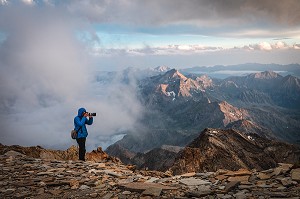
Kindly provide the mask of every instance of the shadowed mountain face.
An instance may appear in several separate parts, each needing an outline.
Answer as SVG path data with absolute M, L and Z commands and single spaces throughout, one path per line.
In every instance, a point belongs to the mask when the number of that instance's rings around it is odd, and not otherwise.
M 140 118 L 138 127 L 116 143 L 117 147 L 112 146 L 108 148 L 107 152 L 122 158 L 126 157 L 128 162 L 132 161 L 132 157 L 128 158 L 127 156 L 129 152 L 138 153 L 146 153 L 155 148 L 160 148 L 163 144 L 184 147 L 198 136 L 198 132 L 206 128 L 218 128 L 225 129 L 232 128 L 250 134 L 255 133 L 263 137 L 282 140 L 298 144 L 300 143 L 300 88 L 299 79 L 290 75 L 284 77 L 272 71 L 267 71 L 240 77 L 232 77 L 222 80 L 212 79 L 205 75 L 198 76 L 194 74 L 185 75 L 174 69 L 162 74 L 143 79 L 139 83 L 138 97 L 145 108 L 144 116 Z
M 178 155 L 173 166 L 171 168 L 174 174 L 178 174 L 192 172 L 215 171 L 222 168 L 232 170 L 237 170 L 241 168 L 262 170 L 275 167 L 278 162 L 286 162 L 294 164 L 300 162 L 300 148 L 296 146 L 285 143 L 267 139 L 259 136 L 256 134 L 246 134 L 231 129 L 227 130 L 215 129 L 205 129 L 201 134 L 182 151 Z
M 239 77 L 230 77 L 222 81 L 222 83 L 214 87 L 214 92 L 209 93 L 212 95 L 219 95 L 219 99 L 228 101 L 230 103 L 237 104 L 244 107 L 248 104 L 262 104 L 274 106 L 274 105 L 286 108 L 296 109 L 300 110 L 300 80 L 296 77 L 289 75 L 284 77 L 274 72 L 270 71 L 266 71 L 264 72 L 256 73 L 245 76 Z

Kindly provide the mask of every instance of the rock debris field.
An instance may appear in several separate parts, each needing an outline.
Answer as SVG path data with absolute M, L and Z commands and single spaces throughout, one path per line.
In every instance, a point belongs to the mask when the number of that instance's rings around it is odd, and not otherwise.
M 102 198 L 106 199 L 165 198 L 237 198 L 241 199 L 248 198 L 299 198 L 300 194 L 300 168 L 290 164 L 279 163 L 277 168 L 261 171 L 242 169 L 237 171 L 219 170 L 215 172 L 194 173 L 189 173 L 173 176 L 170 172 L 144 171 L 135 170 L 133 166 L 128 166 L 124 165 L 120 162 L 107 161 L 97 162 L 88 161 L 84 162 L 78 161 L 64 161 L 40 159 L 32 158 L 15 151 L 9 151 L 0 156 L 0 198 L 42 198 Z

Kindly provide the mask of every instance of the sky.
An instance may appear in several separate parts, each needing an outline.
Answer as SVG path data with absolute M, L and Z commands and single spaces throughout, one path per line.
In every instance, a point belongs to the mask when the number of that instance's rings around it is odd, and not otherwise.
M 100 145 L 104 147 L 121 136 L 123 131 L 132 128 L 143 113 L 143 109 L 136 97 L 134 81 L 129 86 L 116 81 L 109 85 L 98 85 L 93 78 L 94 71 L 117 71 L 130 67 L 148 68 L 164 65 L 174 68 L 252 63 L 270 63 L 283 64 L 300 63 L 300 0 L 226 0 L 220 1 L 204 0 L 94 0 L 0 0 L 0 125 L 2 129 L 0 135 L 0 144 L 38 145 L 54 148 L 65 148 L 75 143 L 70 138 L 69 132 L 73 127 L 73 120 L 78 108 L 83 107 L 98 114 L 93 125 L 89 127 L 88 149 L 92 149 Z
M 89 0 L 85 1 L 73 0 L 60 1 L 56 0 L 1 0 L 1 10 L 9 12 L 2 20 L 12 23 L 9 19 L 16 15 L 9 11 L 18 7 L 23 10 L 51 11 L 63 15 L 61 23 L 74 23 L 78 25 L 74 31 L 77 39 L 88 46 L 89 54 L 93 55 L 90 64 L 101 70 L 118 70 L 128 67 L 153 67 L 161 65 L 167 65 L 171 67 L 181 68 L 197 66 L 205 66 L 239 64 L 246 63 L 272 63 L 283 64 L 300 63 L 299 53 L 300 47 L 300 2 L 296 0 L 225 0 L 221 1 L 201 0 L 154 0 L 150 1 L 144 0 Z M 7 33 L 2 30 L 2 40 Z

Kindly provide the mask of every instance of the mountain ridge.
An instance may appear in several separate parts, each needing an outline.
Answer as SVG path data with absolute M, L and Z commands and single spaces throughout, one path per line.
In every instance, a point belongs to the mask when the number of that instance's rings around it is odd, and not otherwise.
M 199 136 L 186 146 L 184 150 L 179 153 L 171 170 L 176 174 L 192 172 L 215 171 L 222 168 L 230 170 L 237 170 L 243 168 L 248 169 L 252 169 L 254 168 L 260 170 L 268 169 L 274 167 L 279 162 L 283 161 L 294 164 L 300 162 L 300 147 L 285 143 L 271 140 L 261 137 L 256 134 L 245 134 L 242 132 L 236 131 L 232 129 L 226 130 L 206 128 L 202 131 Z

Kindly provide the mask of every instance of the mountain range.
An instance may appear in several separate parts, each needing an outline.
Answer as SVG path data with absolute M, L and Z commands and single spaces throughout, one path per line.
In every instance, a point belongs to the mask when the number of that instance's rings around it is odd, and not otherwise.
M 184 74 L 174 68 L 166 72 L 162 72 L 154 76 L 150 76 L 139 79 L 137 93 L 140 101 L 145 108 L 144 115 L 140 119 L 136 129 L 130 132 L 126 132 L 126 136 L 106 149 L 106 153 L 119 157 L 123 161 L 128 163 L 141 162 L 137 164 L 143 165 L 151 158 L 152 150 L 158 151 L 154 154 L 167 155 L 174 159 L 177 154 L 161 148 L 164 144 L 179 147 L 184 147 L 198 137 L 200 132 L 207 128 L 232 129 L 248 134 L 256 134 L 264 138 L 299 144 L 300 138 L 300 79 L 291 75 L 283 76 L 272 71 L 266 71 L 242 76 L 230 77 L 223 79 L 210 78 L 208 75 Z
M 0 198 L 299 198 L 300 168 L 300 102 L 299 78 L 291 75 L 284 76 L 272 71 L 259 72 L 237 77 L 230 77 L 223 79 L 217 79 L 193 73 L 184 74 L 177 70 L 163 67 L 143 72 L 130 68 L 120 73 L 97 73 L 95 81 L 105 85 L 117 79 L 124 84 L 137 83 L 137 96 L 145 111 L 133 130 L 127 131 L 124 137 L 104 150 L 100 147 L 86 154 L 86 161 L 78 161 L 78 148 L 73 146 L 64 151 L 45 149 L 39 146 L 29 147 L 0 145 Z
M 253 71 L 259 72 L 260 71 L 277 71 L 284 76 L 289 74 L 295 76 L 299 78 L 300 76 L 300 65 L 298 64 L 290 64 L 286 65 L 274 64 L 269 64 L 249 63 L 245 63 L 247 64 L 227 65 L 228 66 L 221 65 L 209 66 L 211 67 L 203 66 L 197 66 L 189 68 L 182 69 L 181 72 L 185 74 L 193 73 L 200 74 L 208 74 L 212 77 L 219 78 L 225 78 L 231 76 L 235 74 L 245 75 L 249 74 L 254 72 Z

